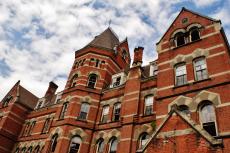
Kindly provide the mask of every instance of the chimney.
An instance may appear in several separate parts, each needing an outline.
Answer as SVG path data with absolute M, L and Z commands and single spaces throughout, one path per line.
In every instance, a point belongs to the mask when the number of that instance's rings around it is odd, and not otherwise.
M 45 97 L 47 101 L 50 101 L 55 94 L 56 91 L 58 87 L 55 83 L 51 81 L 49 84 L 49 86 L 44 97 Z
M 142 62 L 143 50 L 145 49 L 142 47 L 137 47 L 139 48 L 135 48 L 134 51 L 134 60 L 132 66 L 141 66 Z

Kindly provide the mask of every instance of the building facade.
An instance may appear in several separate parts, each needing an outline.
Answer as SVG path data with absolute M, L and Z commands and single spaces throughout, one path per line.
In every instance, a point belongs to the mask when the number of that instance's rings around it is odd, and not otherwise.
M 72 67 L 64 90 L 56 93 L 58 86 L 51 81 L 44 97 L 38 98 L 20 85 L 19 80 L 6 95 L 0 104 L 0 153 L 133 153 L 137 152 L 154 153 L 185 153 L 194 152 L 217 153 L 230 153 L 230 48 L 220 21 L 183 8 L 179 14 L 157 44 L 158 59 L 149 63 L 149 65 L 142 66 L 143 47 L 135 47 L 133 62 L 131 63 L 128 40 L 119 41 L 118 37 L 110 27 L 96 37 L 86 46 L 75 52 L 75 60 Z

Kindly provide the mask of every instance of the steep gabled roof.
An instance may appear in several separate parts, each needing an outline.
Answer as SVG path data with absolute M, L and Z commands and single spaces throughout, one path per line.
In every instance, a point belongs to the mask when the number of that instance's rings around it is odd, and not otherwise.
M 205 18 L 214 22 L 220 22 L 220 20 L 217 20 L 213 18 L 203 15 L 197 12 L 195 12 L 184 7 L 182 7 L 182 9 L 175 19 L 173 21 L 169 27 L 164 34 L 156 44 L 160 43 L 160 42 L 164 37 L 172 26 L 182 13 L 184 11 L 189 12 L 195 15 L 200 16 L 200 17 Z
M 213 137 L 207 132 L 198 124 L 197 124 L 192 120 L 184 114 L 178 110 L 178 108 L 176 104 L 172 106 L 170 111 L 161 124 L 157 129 L 151 136 L 147 142 L 144 147 L 136 151 L 138 153 L 143 153 L 147 148 L 152 140 L 157 137 L 161 130 L 165 125 L 169 119 L 170 119 L 174 112 L 176 114 L 186 123 L 195 131 L 199 134 L 208 142 L 213 146 L 222 145 L 222 141 L 220 139 L 216 139 Z
M 101 47 L 105 48 L 112 49 L 116 46 L 114 45 L 118 45 L 119 44 L 119 40 L 117 36 L 109 26 L 106 30 L 94 38 L 87 46 L 92 46 Z

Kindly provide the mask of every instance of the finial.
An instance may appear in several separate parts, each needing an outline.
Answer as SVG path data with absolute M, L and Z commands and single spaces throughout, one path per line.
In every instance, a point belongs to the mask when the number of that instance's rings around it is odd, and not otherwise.
M 112 21 L 111 20 L 110 18 L 109 23 L 109 28 L 110 26 Z

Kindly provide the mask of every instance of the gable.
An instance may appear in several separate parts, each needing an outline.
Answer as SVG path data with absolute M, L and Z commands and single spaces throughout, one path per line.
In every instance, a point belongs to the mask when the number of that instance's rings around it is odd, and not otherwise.
M 170 112 L 168 114 L 160 124 L 156 130 L 151 136 L 145 145 L 142 149 L 137 150 L 137 153 L 141 153 L 145 151 L 152 141 L 153 141 L 158 138 L 172 137 L 176 137 L 182 135 L 186 135 L 191 133 L 197 133 L 204 141 L 209 143 L 211 146 L 215 146 L 222 145 L 222 141 L 213 137 L 201 127 L 201 125 L 195 123 L 191 118 L 179 111 L 177 105 L 173 105 L 171 108 Z M 173 114 L 176 114 L 176 116 L 173 116 Z
M 191 25 L 194 24 L 198 24 L 202 26 L 203 27 L 213 24 L 213 22 L 221 22 L 218 20 L 216 20 L 206 16 L 200 14 L 192 11 L 185 8 L 182 8 L 181 12 L 178 15 L 167 30 L 163 36 L 157 44 L 170 40 L 172 34 L 176 31 L 180 29 L 185 29 Z M 184 21 L 188 20 L 187 21 L 187 22 Z

